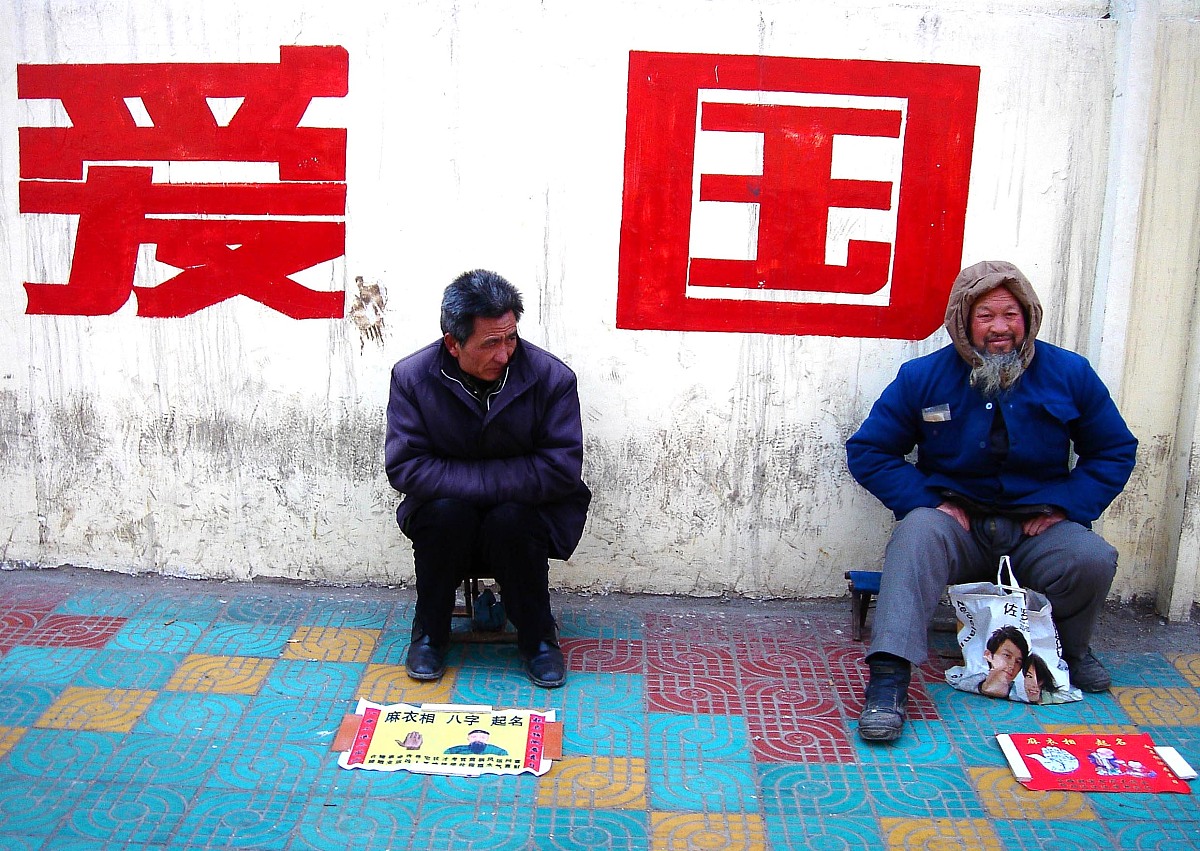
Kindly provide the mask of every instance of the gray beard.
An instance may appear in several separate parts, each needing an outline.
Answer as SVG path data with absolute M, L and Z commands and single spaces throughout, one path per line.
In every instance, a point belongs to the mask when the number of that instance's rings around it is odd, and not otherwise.
M 1019 349 L 1010 352 L 999 354 L 988 354 L 981 352 L 982 364 L 972 369 L 970 375 L 970 383 L 986 397 L 993 398 L 1014 385 L 1024 372 L 1024 367 Z

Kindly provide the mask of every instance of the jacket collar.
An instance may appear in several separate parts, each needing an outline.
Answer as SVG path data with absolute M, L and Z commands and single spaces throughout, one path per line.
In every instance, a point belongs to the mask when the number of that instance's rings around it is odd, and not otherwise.
M 441 342 L 437 343 L 439 354 L 433 361 L 431 371 L 435 378 L 450 386 L 457 397 L 486 420 L 490 420 L 515 399 L 535 384 L 537 379 L 529 361 L 526 342 L 520 340 L 509 363 L 507 376 L 499 390 L 494 392 L 490 401 L 482 407 L 457 377 L 461 373 L 455 359 Z

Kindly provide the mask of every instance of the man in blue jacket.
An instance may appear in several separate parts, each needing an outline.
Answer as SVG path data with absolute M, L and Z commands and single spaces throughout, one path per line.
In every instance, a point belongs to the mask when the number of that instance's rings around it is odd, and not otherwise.
M 550 688 L 564 684 L 565 667 L 549 599 L 547 558 L 567 559 L 580 540 L 591 495 L 582 478 L 582 427 L 575 375 L 560 359 L 518 337 L 517 326 L 524 308 L 520 294 L 505 278 L 484 269 L 461 274 L 445 291 L 441 309 L 442 338 L 398 362 L 392 370 L 385 451 L 386 470 L 392 486 L 404 495 L 397 512 L 398 525 L 413 543 L 417 588 L 416 611 L 405 665 L 410 678 L 435 681 L 443 675 L 455 593 L 463 578 L 476 570 L 499 581 L 507 616 L 517 628 L 518 644 L 528 676 L 537 685 Z
M 886 550 L 868 661 L 871 670 L 858 732 L 867 741 L 890 741 L 899 737 L 905 720 L 911 665 L 925 661 L 927 628 L 946 585 L 993 578 L 1001 555 L 1009 554 L 1020 584 L 1044 593 L 1050 601 L 1072 683 L 1085 691 L 1107 691 L 1112 681 L 1089 647 L 1092 632 L 1116 571 L 1117 551 L 1089 527 L 1124 487 L 1133 469 L 1137 443 L 1098 376 L 1083 357 L 1036 339 L 1043 308 L 1026 277 L 1011 263 L 988 261 L 963 269 L 952 288 L 944 322 L 953 344 L 904 364 L 846 447 L 850 472 L 899 519 Z M 916 447 L 915 465 L 905 458 Z

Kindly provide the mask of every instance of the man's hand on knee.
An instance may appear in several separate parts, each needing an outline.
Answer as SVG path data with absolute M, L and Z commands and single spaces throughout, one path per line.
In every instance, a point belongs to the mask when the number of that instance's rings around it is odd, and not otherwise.
M 970 531 L 970 519 L 965 510 L 959 505 L 949 502 L 943 502 L 937 506 L 937 510 L 941 511 L 949 515 L 955 519 L 965 531 Z
M 1033 537 L 1037 535 L 1054 525 L 1066 519 L 1065 514 L 1057 509 L 1048 514 L 1038 515 L 1026 519 L 1022 524 L 1022 529 L 1025 535 Z

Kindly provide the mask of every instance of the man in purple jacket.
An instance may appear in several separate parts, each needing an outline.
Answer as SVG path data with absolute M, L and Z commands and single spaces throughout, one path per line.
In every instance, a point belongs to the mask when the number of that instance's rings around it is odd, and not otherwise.
M 385 451 L 386 470 L 392 486 L 404 495 L 397 512 L 398 525 L 413 544 L 417 585 L 417 604 L 405 669 L 416 680 L 436 680 L 443 674 L 455 593 L 463 578 L 475 570 L 498 579 L 507 615 L 518 630 L 518 648 L 531 681 L 548 689 L 564 684 L 565 667 L 549 599 L 547 558 L 567 559 L 580 541 L 591 494 L 582 480 L 582 427 L 575 374 L 560 359 L 518 337 L 517 326 L 524 308 L 520 294 L 505 278 L 484 269 L 461 274 L 445 291 L 441 309 L 442 338 L 399 361 L 392 370 Z
M 929 355 L 905 363 L 846 447 L 851 474 L 899 519 L 886 551 L 868 662 L 870 675 L 858 734 L 868 742 L 898 739 L 905 720 L 911 666 L 926 660 L 926 630 L 946 585 L 994 578 L 1001 555 L 1010 555 L 1017 580 L 1049 598 L 1072 684 L 1085 691 L 1107 691 L 1112 680 L 1089 646 L 1093 629 L 1116 572 L 1117 552 L 1089 526 L 1123 489 L 1134 467 L 1137 443 L 1098 376 L 1082 356 L 1036 339 L 1043 311 L 1028 279 L 1012 263 L 987 261 L 964 269 L 953 284 L 944 322 L 952 343 Z M 916 447 L 915 465 L 905 458 Z

